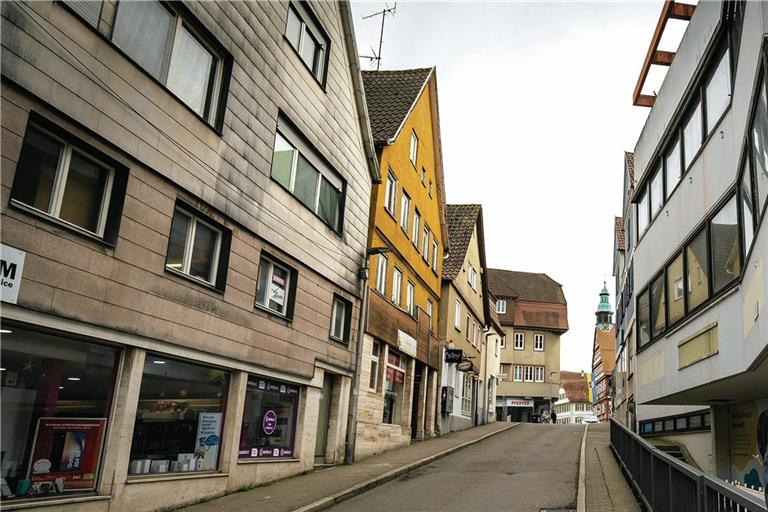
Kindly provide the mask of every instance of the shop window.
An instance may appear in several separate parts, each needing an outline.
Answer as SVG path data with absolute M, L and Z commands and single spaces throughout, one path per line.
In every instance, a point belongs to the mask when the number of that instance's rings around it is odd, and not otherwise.
M 289 4 L 286 25 L 285 36 L 299 55 L 306 66 L 320 83 L 324 83 L 329 45 L 329 40 L 325 32 L 305 1 L 300 1 Z
M 331 315 L 331 338 L 337 341 L 347 343 L 349 339 L 351 320 L 351 312 L 352 306 L 350 302 L 338 296 L 334 296 Z
M 383 423 L 388 424 L 398 425 L 402 423 L 402 415 L 405 397 L 405 386 L 406 364 L 404 356 L 390 349 L 387 358 L 384 400 L 383 415 Z
M 341 231 L 344 183 L 332 169 L 326 165 L 321 157 L 304 140 L 303 136 L 285 120 L 281 117 L 278 121 L 278 131 L 275 136 L 275 142 L 271 170 L 271 177 L 289 192 L 307 208 L 317 215 L 321 220 L 337 233 Z
M 130 454 L 129 475 L 153 473 L 212 471 L 217 469 L 221 442 L 223 415 L 228 387 L 229 375 L 226 371 L 173 359 L 158 354 L 146 354 Z
M 259 264 L 259 272 L 256 292 L 255 305 L 269 310 L 282 316 L 291 317 L 292 315 L 296 283 L 296 271 L 275 260 L 270 256 L 262 254 Z
M 667 282 L 666 287 L 668 310 L 668 324 L 672 325 L 682 318 L 685 312 L 684 305 L 683 268 L 683 263 L 682 254 L 680 254 L 667 266 L 666 276 Z
M 294 458 L 295 454 L 294 446 L 300 389 L 296 386 L 250 376 L 247 383 L 242 426 L 238 454 L 238 458 Z
M 123 168 L 118 172 L 115 164 L 110 162 L 99 153 L 33 114 L 24 139 L 11 194 L 12 203 L 31 213 L 56 221 L 71 229 L 97 237 L 111 244 L 115 243 L 128 173 Z
M 203 34 L 195 23 L 170 3 L 153 1 L 140 2 L 122 1 L 118 3 L 112 38 L 113 42 L 119 47 L 137 64 L 166 87 L 192 110 L 212 124 L 216 124 L 223 88 L 223 53 L 220 45 L 207 34 Z
M 203 217 L 184 205 L 178 205 L 175 209 L 170 232 L 165 267 L 170 271 L 180 273 L 214 286 L 219 290 L 223 290 L 226 282 L 226 264 L 228 260 L 229 232 L 208 218 Z
M 739 231 L 736 196 L 734 196 L 726 203 L 710 222 L 712 271 L 713 293 L 717 293 L 741 274 L 741 266 L 739 240 Z
M 709 298 L 709 262 L 707 238 L 706 230 L 702 230 L 686 247 L 687 282 L 688 304 L 688 309 L 690 312 Z
M 380 358 L 381 352 L 381 343 L 375 340 L 372 345 L 372 351 L 371 355 L 370 368 L 369 387 L 372 391 L 376 391 L 378 387 L 379 367 Z
M 4 324 L 1 351 L 2 367 L 0 371 L 2 459 L 3 501 L 17 499 L 42 497 L 95 491 L 104 438 L 111 409 L 118 353 L 116 349 L 91 343 L 69 339 L 61 335 L 51 335 Z

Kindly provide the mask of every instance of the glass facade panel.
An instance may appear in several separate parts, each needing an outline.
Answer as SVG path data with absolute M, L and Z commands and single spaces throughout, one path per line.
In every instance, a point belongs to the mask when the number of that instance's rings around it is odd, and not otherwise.
M 663 276 L 659 276 L 651 285 L 650 289 L 651 297 L 652 329 L 653 337 L 655 337 L 661 333 L 666 327 L 665 314 L 664 281 Z
M 294 444 L 300 387 L 250 376 L 247 382 L 245 404 L 238 453 L 238 458 L 295 458 Z
M 210 282 L 214 280 L 213 272 L 217 247 L 219 239 L 219 232 L 204 224 L 198 221 L 196 224 L 191 257 L 189 274 Z
M 340 197 L 340 191 L 330 184 L 328 180 L 321 178 L 320 192 L 318 206 L 318 214 L 332 229 L 338 229 L 338 225 Z
M 666 195 L 669 197 L 677 185 L 680 179 L 682 173 L 681 169 L 680 148 L 679 140 L 676 140 L 668 152 L 665 159 L 666 185 Z
M 681 253 L 667 268 L 667 284 L 666 289 L 668 309 L 668 323 L 671 325 L 681 319 L 685 313 L 684 304 L 683 267 L 683 259 Z
M 176 209 L 172 222 L 166 261 L 166 267 L 183 273 L 184 257 L 188 232 L 192 220 L 186 215 Z
M 708 268 L 709 262 L 707 238 L 706 230 L 702 230 L 688 245 L 686 249 L 687 280 L 688 300 L 688 311 L 692 310 L 709 298 L 709 272 Z
M 739 229 L 736 197 L 734 195 L 723 207 L 711 221 L 710 228 L 712 239 L 711 245 L 712 249 L 712 270 L 713 292 L 716 293 L 739 276 L 741 271 L 741 265 L 739 239 Z
M 224 406 L 228 387 L 229 375 L 226 371 L 173 359 L 154 354 L 146 354 L 131 448 L 129 470 L 130 475 L 153 473 L 208 471 L 217 470 L 223 422 Z
M 650 342 L 650 310 L 649 291 L 647 290 L 638 296 L 638 305 L 637 317 L 639 336 L 639 346 L 641 347 Z
M 111 410 L 115 375 L 119 351 L 113 348 L 67 338 L 62 335 L 47 334 L 4 323 L 1 348 L 2 368 L 0 392 L 3 486 L 7 485 L 12 497 L 3 492 L 3 501 L 21 498 L 37 498 L 75 492 L 94 492 L 102 453 L 102 445 Z
M 689 167 L 702 144 L 702 117 L 701 103 L 697 102 L 696 106 L 683 129 L 683 138 L 684 170 Z
M 768 199 L 768 100 L 766 97 L 766 89 L 764 85 L 760 89 L 751 130 L 751 142 L 755 171 L 755 180 L 759 206 L 756 211 L 762 212 L 765 207 Z M 764 72 L 764 81 L 765 77 L 766 72 Z
M 721 58 L 714 73 L 710 78 L 705 87 L 706 121 L 707 119 L 707 133 L 710 133 L 720 118 L 730 102 L 730 90 L 729 53 L 727 50 Z
M 650 188 L 651 220 L 657 215 L 664 203 L 663 184 L 663 174 L 660 168 L 655 171 L 655 173 L 650 182 Z

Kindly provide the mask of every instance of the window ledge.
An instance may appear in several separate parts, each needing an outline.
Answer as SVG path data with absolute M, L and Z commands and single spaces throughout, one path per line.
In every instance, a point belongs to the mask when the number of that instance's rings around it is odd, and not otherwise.
M 132 484 L 149 483 L 170 481 L 194 479 L 228 477 L 229 473 L 223 473 L 211 471 L 199 472 L 194 472 L 190 471 L 185 473 L 159 473 L 147 475 L 129 475 L 126 481 L 126 484 Z
M 164 266 L 165 272 L 169 274 L 177 277 L 186 281 L 203 287 L 211 291 L 220 295 L 224 293 L 223 289 L 216 288 L 213 284 L 203 280 L 173 269 L 169 268 L 168 266 Z
M 292 463 L 301 462 L 301 459 L 295 458 L 265 458 L 261 459 L 255 458 L 246 458 L 242 459 L 238 459 L 237 464 L 249 464 L 272 463 Z
M 113 497 L 110 495 L 96 495 L 90 494 L 85 496 L 71 497 L 67 498 L 61 497 L 50 499 L 28 499 L 10 503 L 3 501 L 2 510 L 19 510 L 50 506 L 55 506 L 59 507 L 63 505 L 85 503 L 95 501 L 100 501 L 109 500 Z
M 291 324 L 292 320 L 286 316 L 280 313 L 278 313 L 266 307 L 254 302 L 254 311 L 258 311 L 263 312 L 267 314 L 272 317 L 285 321 L 287 325 Z
M 11 198 L 10 205 L 14 208 L 40 220 L 81 236 L 91 240 L 103 246 L 110 248 L 114 248 L 115 244 L 107 241 L 95 234 L 66 221 L 62 220 L 47 213 L 30 206 L 15 199 Z

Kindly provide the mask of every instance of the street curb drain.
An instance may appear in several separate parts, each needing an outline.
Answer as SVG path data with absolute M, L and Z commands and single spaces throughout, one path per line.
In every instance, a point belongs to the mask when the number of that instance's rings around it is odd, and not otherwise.
M 412 463 L 393 470 L 368 480 L 332 495 L 321 499 L 292 511 L 293 512 L 315 512 L 329 508 L 348 499 L 363 493 L 399 477 L 411 471 L 420 467 L 431 463 L 450 454 L 517 426 L 520 424 L 516 423 L 453 447 L 447 449 Z

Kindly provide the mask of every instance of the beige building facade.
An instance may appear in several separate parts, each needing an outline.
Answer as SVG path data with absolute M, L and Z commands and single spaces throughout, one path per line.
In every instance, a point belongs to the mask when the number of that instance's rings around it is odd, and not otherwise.
M 366 122 L 349 7 L 344 3 L 251 3 L 61 2 L 2 4 L 2 258 L 15 287 L 2 297 L 2 429 L 4 510 L 50 502 L 56 510 L 143 511 L 190 503 L 344 460 L 346 425 L 359 327 L 362 285 L 358 276 L 366 248 L 370 189 L 379 174 Z

